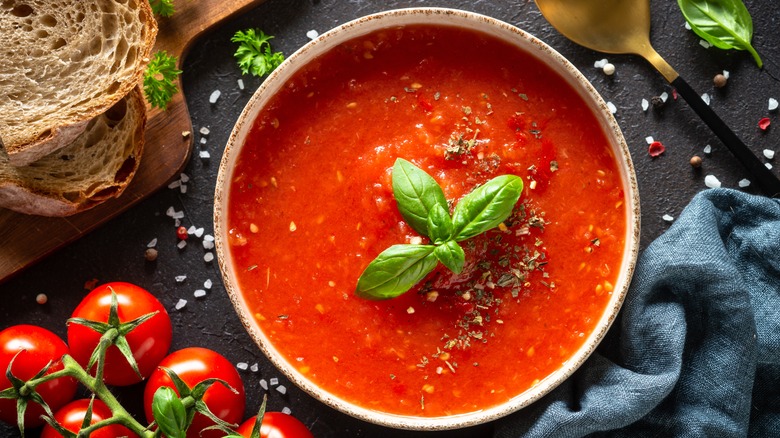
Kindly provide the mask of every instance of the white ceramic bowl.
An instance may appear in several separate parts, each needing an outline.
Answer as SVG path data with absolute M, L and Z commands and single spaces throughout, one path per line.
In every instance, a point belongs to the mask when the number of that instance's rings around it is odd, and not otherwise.
M 268 358 L 294 383 L 317 399 L 338 410 L 366 421 L 397 428 L 419 430 L 438 430 L 460 428 L 488 422 L 518 410 L 539 399 L 571 375 L 591 354 L 602 339 L 619 311 L 629 285 L 638 253 L 640 222 L 638 191 L 634 170 L 627 145 L 617 124 L 600 95 L 575 67 L 557 52 L 536 38 L 515 27 L 490 17 L 453 9 L 426 8 L 395 10 L 364 17 L 340 26 L 318 37 L 293 54 L 267 78 L 249 101 L 234 127 L 221 162 L 216 186 L 214 219 L 217 254 L 226 289 L 241 320 L 251 336 Z M 619 276 L 610 300 L 600 320 L 581 348 L 560 368 L 533 387 L 500 405 L 472 413 L 440 417 L 418 417 L 388 414 L 352 404 L 323 390 L 299 372 L 280 355 L 264 334 L 250 312 L 236 280 L 231 255 L 227 247 L 228 228 L 226 224 L 230 181 L 239 155 L 254 121 L 269 100 L 295 72 L 314 58 L 348 40 L 380 29 L 415 24 L 434 24 L 463 27 L 487 33 L 512 44 L 537 58 L 557 72 L 578 92 L 596 116 L 606 135 L 617 160 L 626 197 L 625 208 L 627 220 L 624 251 Z

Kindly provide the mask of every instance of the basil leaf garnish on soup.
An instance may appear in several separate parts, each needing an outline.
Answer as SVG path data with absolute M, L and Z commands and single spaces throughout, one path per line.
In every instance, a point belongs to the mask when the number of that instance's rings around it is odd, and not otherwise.
M 357 282 L 356 294 L 367 299 L 389 299 L 403 294 L 428 275 L 440 263 L 456 274 L 460 274 L 465 264 L 465 254 L 458 242 L 478 235 L 498 226 L 509 217 L 523 190 L 523 180 L 516 175 L 503 175 L 492 179 L 463 197 L 455 207 L 454 216 L 450 215 L 447 202 L 442 189 L 430 175 L 410 162 L 399 158 L 393 166 L 392 181 L 394 195 L 400 212 L 407 223 L 421 235 L 430 239 L 431 244 L 401 244 L 393 245 L 378 255 L 364 270 Z

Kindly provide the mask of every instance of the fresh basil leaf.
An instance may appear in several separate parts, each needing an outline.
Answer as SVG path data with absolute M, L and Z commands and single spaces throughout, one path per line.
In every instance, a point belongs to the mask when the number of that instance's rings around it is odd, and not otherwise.
M 523 183 L 520 177 L 512 175 L 502 175 L 489 181 L 462 198 L 456 206 L 453 216 L 453 230 L 454 240 L 461 241 L 473 237 L 497 226 L 510 215 L 521 194 L 523 187 Z
M 153 397 L 152 410 L 154 419 L 162 433 L 170 438 L 186 438 L 186 431 L 189 425 L 187 419 L 187 412 L 182 402 L 171 387 L 162 386 L 156 390 Z
M 435 246 L 431 245 L 399 244 L 390 247 L 378 255 L 366 268 L 358 280 L 356 294 L 364 298 L 373 299 L 389 299 L 400 295 L 408 290 L 434 269 L 437 263 L 437 259 L 433 254 Z
M 453 240 L 449 240 L 442 245 L 436 247 L 434 254 L 438 260 L 442 262 L 446 267 L 456 274 L 461 274 L 465 261 L 465 255 L 463 250 L 457 242 Z
M 441 188 L 435 180 L 427 173 L 406 160 L 398 158 L 393 166 L 392 175 L 392 183 L 394 196 L 396 200 L 398 208 L 404 219 L 413 229 L 422 235 L 429 236 L 428 223 L 428 217 L 432 208 L 436 205 L 441 205 L 446 211 L 447 207 L 447 201 Z
M 435 204 L 429 213 L 428 220 L 428 226 L 427 224 L 430 239 L 437 245 L 439 245 L 449 240 L 452 234 L 453 227 L 452 220 L 449 213 L 445 208 L 438 204 Z
M 747 50 L 753 56 L 760 69 L 762 66 L 762 60 L 751 44 L 753 33 L 753 25 L 751 16 L 743 2 L 739 0 L 678 0 L 679 7 L 684 17 L 696 34 L 714 46 L 723 49 Z

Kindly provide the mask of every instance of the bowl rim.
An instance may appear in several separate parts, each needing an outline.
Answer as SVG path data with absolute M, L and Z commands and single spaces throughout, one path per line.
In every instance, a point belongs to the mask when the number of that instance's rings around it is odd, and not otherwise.
M 224 286 L 236 312 L 251 338 L 264 354 L 291 382 L 316 399 L 339 411 L 368 422 L 398 429 L 433 431 L 469 427 L 489 422 L 524 408 L 547 394 L 572 375 L 593 352 L 604 337 L 618 314 L 630 285 L 639 251 L 640 220 L 639 193 L 634 167 L 626 141 L 614 117 L 603 99 L 593 86 L 571 62 L 539 39 L 515 26 L 492 17 L 458 9 L 432 7 L 418 7 L 388 10 L 364 16 L 338 26 L 320 35 L 297 50 L 266 78 L 244 107 L 231 133 L 219 166 L 214 199 L 214 220 L 216 253 Z M 306 377 L 276 351 L 248 310 L 239 287 L 234 279 L 230 253 L 227 247 L 226 226 L 229 187 L 227 183 L 234 169 L 236 159 L 257 116 L 272 95 L 309 60 L 349 40 L 382 28 L 431 23 L 438 25 L 461 26 L 480 32 L 486 32 L 527 52 L 557 72 L 584 100 L 600 123 L 617 161 L 625 194 L 626 230 L 623 256 L 620 272 L 612 296 L 598 322 L 584 343 L 561 367 L 534 386 L 503 403 L 489 408 L 462 414 L 434 417 L 421 417 L 393 414 L 361 407 L 327 392 Z

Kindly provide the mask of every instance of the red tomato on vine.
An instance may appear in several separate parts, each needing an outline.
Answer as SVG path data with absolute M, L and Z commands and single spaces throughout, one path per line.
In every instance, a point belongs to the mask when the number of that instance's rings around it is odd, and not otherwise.
M 142 377 L 146 378 L 154 371 L 157 365 L 167 354 L 171 344 L 172 330 L 170 319 L 163 305 L 151 294 L 143 288 L 129 283 L 115 282 L 99 286 L 86 295 L 74 311 L 71 317 L 102 323 L 110 323 L 110 311 L 112 299 L 112 292 L 116 294 L 118 324 L 127 323 L 145 315 L 157 312 L 154 316 L 144 321 L 130 331 L 124 336 Z M 68 340 L 73 358 L 86 368 L 92 354 L 99 342 L 102 334 L 91 327 L 71 321 L 68 325 Z M 127 359 L 114 344 L 106 352 L 104 372 L 104 380 L 107 384 L 121 386 L 135 384 L 142 380 L 131 367 Z
M 215 378 L 223 380 L 233 388 L 235 392 L 219 383 L 213 384 L 205 393 L 202 400 L 211 412 L 228 423 L 237 424 L 242 420 L 245 407 L 245 395 L 243 383 L 240 376 L 232 363 L 218 353 L 205 348 L 191 347 L 173 352 L 163 360 L 158 366 L 170 369 L 177 374 L 184 383 L 191 388 L 209 378 Z M 151 423 L 154 419 L 152 409 L 152 404 L 155 393 L 159 387 L 166 386 L 176 390 L 175 386 L 166 372 L 159 367 L 149 378 L 144 391 L 144 408 L 147 421 Z M 197 412 L 187 432 L 187 438 L 223 438 L 226 433 L 216 430 L 209 430 L 200 434 L 201 430 L 214 424 L 210 419 Z
M 68 348 L 64 341 L 52 332 L 41 327 L 30 325 L 17 325 L 5 329 L 0 332 L 0 391 L 13 386 L 6 375 L 6 370 L 13 359 L 12 373 L 16 378 L 26 381 L 32 378 L 51 362 L 47 375 L 64 368 L 60 359 L 68 352 Z M 68 377 L 60 377 L 36 386 L 35 390 L 49 406 L 52 410 L 56 410 L 72 399 L 78 386 L 76 380 Z M 46 412 L 38 403 L 30 402 L 27 407 L 24 418 L 24 424 L 26 428 L 38 427 L 45 422 L 39 417 Z M 17 424 L 17 403 L 15 399 L 0 399 L 0 420 L 12 424 Z
M 78 432 L 85 417 L 90 400 L 88 399 L 79 399 L 71 402 L 56 411 L 54 417 L 56 421 L 66 429 L 72 432 Z M 122 425 L 114 424 L 96 430 L 90 434 L 90 438 L 138 437 L 132 431 Z M 93 403 L 90 425 L 111 417 L 112 413 L 106 404 L 96 398 Z M 61 438 L 61 434 L 53 427 L 47 424 L 43 429 L 41 434 L 41 438 Z

